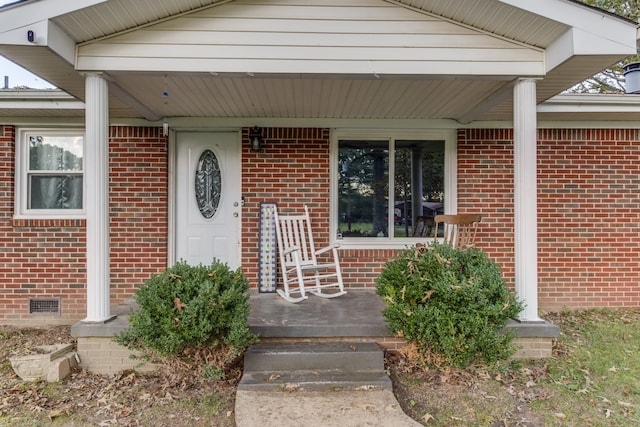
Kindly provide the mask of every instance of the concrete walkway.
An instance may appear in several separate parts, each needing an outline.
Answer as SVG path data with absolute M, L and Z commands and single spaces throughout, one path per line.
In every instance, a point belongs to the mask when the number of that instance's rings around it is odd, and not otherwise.
M 345 427 L 380 426 L 398 427 L 421 426 L 421 424 L 408 417 L 402 410 L 391 390 L 336 391 L 315 392 L 299 391 L 279 391 L 275 392 L 263 391 L 247 391 L 239 390 L 236 395 L 235 418 L 237 427 Z
M 294 305 L 273 294 L 251 294 L 252 309 L 249 319 L 250 329 L 262 337 L 289 340 L 280 353 L 275 344 L 265 344 L 267 357 L 256 359 L 259 345 L 245 353 L 245 372 L 236 396 L 235 419 L 238 427 L 342 427 L 381 426 L 400 427 L 421 425 L 403 412 L 393 393 L 390 380 L 384 371 L 382 353 L 379 349 L 378 362 L 373 362 L 369 353 L 372 343 L 343 344 L 352 349 L 342 354 L 338 351 L 333 355 L 319 355 L 318 351 L 310 349 L 315 344 L 303 342 L 319 337 L 332 337 L 347 340 L 351 337 L 372 338 L 390 336 L 381 312 L 385 305 L 374 289 L 350 290 L 346 295 L 333 299 L 326 299 L 310 296 L 309 300 Z M 302 341 L 300 358 L 294 356 L 298 340 Z M 336 373 L 333 369 L 340 368 L 349 372 Z M 374 370 L 366 374 L 353 371 L 364 370 Z

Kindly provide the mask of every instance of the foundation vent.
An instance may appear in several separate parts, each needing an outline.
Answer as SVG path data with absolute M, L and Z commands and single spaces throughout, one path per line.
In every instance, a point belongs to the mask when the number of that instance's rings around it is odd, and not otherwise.
M 60 314 L 60 298 L 49 298 L 45 299 L 37 298 L 29 298 L 29 314 Z

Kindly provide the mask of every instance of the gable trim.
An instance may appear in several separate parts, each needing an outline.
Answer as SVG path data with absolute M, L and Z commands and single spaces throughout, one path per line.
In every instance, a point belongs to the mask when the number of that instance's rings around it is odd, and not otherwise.
M 515 75 L 538 76 L 544 73 L 544 50 L 491 34 L 393 2 L 373 0 L 345 6 L 331 3 L 325 6 L 311 6 L 292 1 L 266 1 L 258 7 L 254 4 L 237 1 L 209 7 L 132 31 L 78 46 L 76 69 L 85 70 L 218 72 L 227 73 L 275 73 L 438 75 L 482 75 L 511 76 Z

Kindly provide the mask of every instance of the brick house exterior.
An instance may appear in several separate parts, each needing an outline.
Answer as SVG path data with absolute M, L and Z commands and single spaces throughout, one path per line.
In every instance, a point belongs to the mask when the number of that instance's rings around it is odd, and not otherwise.
M 597 307 L 637 307 L 640 303 L 640 270 L 636 259 L 640 249 L 640 129 L 539 129 L 538 134 L 538 184 L 539 304 L 543 311 Z M 0 260 L 0 324 L 70 324 L 83 318 L 86 311 L 86 291 L 85 224 L 83 220 L 18 220 L 13 218 L 15 138 L 16 126 L 4 125 L 0 127 L 0 157 L 2 161 L 0 226 L 2 233 Z M 112 126 L 109 134 L 110 196 L 110 237 L 111 303 L 118 304 L 128 299 L 147 278 L 167 267 L 168 201 L 168 138 L 161 136 L 161 128 Z M 242 192 L 246 199 L 242 219 L 242 267 L 254 288 L 257 282 L 259 205 L 261 201 L 276 201 L 283 211 L 299 209 L 305 203 L 311 206 L 320 245 L 329 243 L 329 174 L 330 130 L 326 128 L 269 128 L 264 130 L 265 150 L 257 153 L 248 150 L 248 129 L 243 130 L 242 167 Z M 478 235 L 478 245 L 502 266 L 505 278 L 513 286 L 514 271 L 513 236 L 513 134 L 509 129 L 460 129 L 457 134 L 458 178 L 458 212 L 478 212 L 483 216 Z M 347 249 L 340 252 L 347 287 L 371 287 L 382 266 L 396 251 L 389 249 Z M 60 315 L 29 314 L 29 300 L 42 298 L 60 298 Z
M 81 319 L 86 311 L 86 251 L 85 220 L 53 219 L 14 219 L 14 201 L 15 126 L 0 126 L 3 163 L 2 221 L 3 249 L 0 263 L 3 280 L 0 288 L 1 324 L 69 324 Z M 110 156 L 111 296 L 114 301 L 122 301 L 131 297 L 136 288 L 153 274 L 163 270 L 167 264 L 167 142 L 157 128 L 110 127 Z M 60 314 L 52 316 L 40 313 L 29 314 L 29 303 L 31 299 L 37 300 L 59 298 Z
M 640 213 L 640 132 L 636 129 L 539 129 L 537 142 L 538 164 L 538 291 L 540 308 L 547 311 L 601 307 L 639 307 L 640 273 L 637 261 L 640 250 L 640 225 L 637 220 Z M 459 210 L 474 211 L 480 206 L 483 217 L 478 244 L 503 266 L 504 277 L 513 278 L 513 257 L 509 248 L 513 248 L 512 175 L 512 136 L 510 130 L 462 130 L 458 132 L 459 174 Z
M 283 213 L 310 206 L 319 246 L 342 239 L 341 262 L 347 288 L 372 288 L 383 264 L 408 243 L 415 243 L 407 225 L 426 204 L 436 200 L 447 213 L 477 212 L 483 216 L 476 243 L 501 265 L 507 281 L 526 305 L 517 320 L 522 324 L 542 325 L 541 311 L 568 308 L 638 306 L 638 190 L 640 104 L 633 97 L 573 98 L 557 94 L 635 53 L 639 44 L 637 23 L 575 1 L 469 0 L 453 6 L 444 1 L 380 0 L 336 1 L 265 0 L 257 3 L 231 0 L 91 0 L 81 3 L 42 0 L 14 2 L 0 7 L 0 54 L 60 88 L 45 94 L 17 88 L 0 90 L 0 324 L 80 323 L 80 327 L 113 324 L 112 307 L 129 299 L 146 279 L 182 258 L 195 263 L 217 257 L 242 268 L 254 288 L 258 286 L 260 202 L 276 202 Z M 349 193 L 353 181 L 343 184 L 341 154 L 371 158 L 359 171 L 370 175 L 353 193 L 371 230 L 343 236 L 340 185 Z M 253 127 L 261 129 L 265 148 L 252 152 L 248 138 Z M 405 203 L 404 235 L 394 230 L 397 200 Z M 438 184 L 428 193 L 424 184 L 437 157 Z M 207 218 L 199 202 L 219 201 Z M 198 175 L 205 160 L 218 166 Z M 397 181 L 406 186 L 396 197 Z M 196 182 L 207 174 L 207 187 Z

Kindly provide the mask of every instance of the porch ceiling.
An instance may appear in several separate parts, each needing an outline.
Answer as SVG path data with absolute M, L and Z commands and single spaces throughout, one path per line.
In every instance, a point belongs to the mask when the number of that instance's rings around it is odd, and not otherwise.
M 510 81 L 491 79 L 480 80 L 464 79 L 448 79 L 386 78 L 344 76 L 336 77 L 310 76 L 216 76 L 208 74 L 116 74 L 111 76 L 114 82 L 133 97 L 144 101 L 144 105 L 161 116 L 178 117 L 269 118 L 406 119 L 424 119 L 457 118 L 465 115 L 473 107 L 469 100 L 485 99 L 502 88 L 511 85 Z M 165 88 L 170 96 L 166 100 L 161 96 Z
M 143 118 L 156 121 L 162 117 L 279 118 L 375 119 L 453 119 L 463 122 L 475 120 L 511 120 L 511 87 L 517 76 L 479 77 L 462 76 L 454 70 L 447 76 L 336 74 L 244 74 L 236 73 L 128 72 L 105 69 L 111 82 L 110 114 L 112 118 Z M 3 44 L 14 35 L 7 33 L 0 41 L 0 53 L 79 99 L 84 100 L 84 79 L 69 61 L 69 47 L 121 34 L 220 4 L 234 3 L 249 4 L 249 0 L 79 0 L 80 8 L 63 7 L 56 0 L 23 1 L 0 11 L 0 28 L 9 24 L 18 31 L 46 21 L 49 38 L 45 47 L 23 42 Z M 572 42 L 558 43 L 575 31 L 585 31 L 573 25 L 589 26 L 589 19 L 605 16 L 607 22 L 630 27 L 629 22 L 568 2 L 542 0 L 534 6 L 519 0 L 383 0 L 381 4 L 394 5 L 438 17 L 499 38 L 546 51 L 547 63 L 551 61 L 550 51 L 563 53 L 554 57 L 557 62 L 538 83 L 538 101 L 543 101 L 624 57 L 622 51 L 589 55 L 584 52 L 563 52 Z M 337 0 L 326 0 L 322 4 L 345 5 L 368 5 L 370 0 L 354 0 L 347 3 Z M 559 19 L 568 10 L 577 16 Z M 31 116 L 52 113 L 31 111 Z M 170 94 L 167 100 L 161 96 L 165 90 Z

